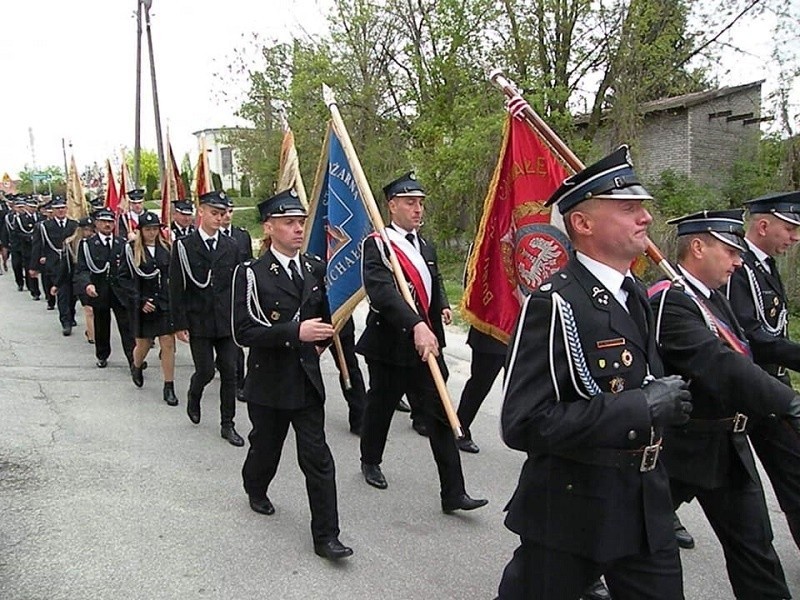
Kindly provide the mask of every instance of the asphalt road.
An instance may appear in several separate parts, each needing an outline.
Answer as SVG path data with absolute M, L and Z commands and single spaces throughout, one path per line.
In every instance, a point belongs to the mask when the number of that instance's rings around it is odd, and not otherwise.
M 307 501 L 291 432 L 270 496 L 278 512 L 269 518 L 250 511 L 239 475 L 246 449 L 232 447 L 220 438 L 216 380 L 205 392 L 202 423 L 195 427 L 185 415 L 185 395 L 191 370 L 188 346 L 179 345 L 176 385 L 181 404 L 176 409 L 163 404 L 156 354 L 151 355 L 144 389 L 133 387 L 117 340 L 107 370 L 94 368 L 93 347 L 85 342 L 80 324 L 71 338 L 62 337 L 55 314 L 16 289 L 10 274 L 0 277 L 0 543 L 0 600 L 247 599 L 491 599 L 517 540 L 502 526 L 503 506 L 513 491 L 523 457 L 503 445 L 497 432 L 500 397 L 498 381 L 473 426 L 473 437 L 482 447 L 479 455 L 462 455 L 469 494 L 490 499 L 488 508 L 449 517 L 440 512 L 436 471 L 427 442 L 412 430 L 407 415 L 395 413 L 383 467 L 390 487 L 382 492 L 365 485 L 359 472 L 358 439 L 348 432 L 346 411 L 329 354 L 322 362 L 327 388 L 327 436 L 336 461 L 341 540 L 354 548 L 354 558 L 334 565 L 313 555 Z M 697 539 L 697 548 L 682 553 L 687 600 L 732 600 L 720 547 L 695 503 L 681 509 L 681 517 Z M 791 589 L 800 594 L 800 560 L 770 488 L 766 489 L 778 548 Z M 449 330 L 450 390 L 456 401 L 467 376 L 469 355 L 462 332 Z M 243 436 L 250 430 L 244 405 L 238 404 L 237 428 Z

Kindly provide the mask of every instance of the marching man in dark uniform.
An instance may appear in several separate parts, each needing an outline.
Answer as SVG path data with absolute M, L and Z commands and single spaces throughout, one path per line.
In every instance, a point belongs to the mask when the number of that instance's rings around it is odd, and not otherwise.
M 26 266 L 23 262 L 22 253 L 22 215 L 25 214 L 26 200 L 23 196 L 18 196 L 14 199 L 13 206 L 13 211 L 7 214 L 4 220 L 5 237 L 7 241 L 7 245 L 11 254 L 12 269 L 17 287 L 18 291 L 23 292 L 27 279 L 27 273 Z
M 645 250 L 651 216 L 641 203 L 652 198 L 638 182 L 625 146 L 565 181 L 546 204 L 557 204 L 576 252 L 568 264 L 526 299 L 510 342 L 501 419 L 502 435 L 508 447 L 528 453 L 516 490 L 507 508 L 506 526 L 520 536 L 521 543 L 505 570 L 499 588 L 499 599 L 565 600 L 578 598 L 603 573 L 614 600 L 652 599 L 674 600 L 683 599 L 681 567 L 672 524 L 673 511 L 666 468 L 658 458 L 663 427 L 687 421 L 691 405 L 685 383 L 678 376 L 664 378 L 644 289 L 630 276 L 629 264 Z
M 132 367 L 134 339 L 131 331 L 126 303 L 126 294 L 119 281 L 119 273 L 121 262 L 125 260 L 124 255 L 125 240 L 121 237 L 113 235 L 115 217 L 113 212 L 108 209 L 100 209 L 94 213 L 93 219 L 97 233 L 81 242 L 79 247 L 75 272 L 76 287 L 86 295 L 93 309 L 95 334 L 96 367 L 105 368 L 111 352 L 110 337 L 111 314 L 113 310 L 123 348 L 129 367 Z
M 190 200 L 177 200 L 172 203 L 173 207 L 172 220 L 170 225 L 171 237 L 173 242 L 177 239 L 182 238 L 187 236 L 195 230 L 194 221 L 194 215 L 193 206 Z
M 201 196 L 199 211 L 201 219 L 200 227 L 188 236 L 176 241 L 173 246 L 169 273 L 171 313 L 178 339 L 189 343 L 195 370 L 191 378 L 188 392 L 187 413 L 192 423 L 199 424 L 201 416 L 200 403 L 204 388 L 214 377 L 216 367 L 220 373 L 220 394 L 221 436 L 234 446 L 244 446 L 244 441 L 234 428 L 236 379 L 235 374 L 237 347 L 232 338 L 231 321 L 231 291 L 233 272 L 239 261 L 239 251 L 234 241 L 229 237 L 220 234 L 219 230 L 228 207 L 227 197 L 223 191 L 212 191 Z
M 411 172 L 383 187 L 392 223 L 387 229 L 393 245 L 416 296 L 417 311 L 410 307 L 399 292 L 387 259 L 387 249 L 378 237 L 370 236 L 363 243 L 362 265 L 364 285 L 370 306 L 366 328 L 356 346 L 356 351 L 365 357 L 369 373 L 369 382 L 361 434 L 361 469 L 367 484 L 384 490 L 388 484 L 380 467 L 393 414 L 402 396 L 408 392 L 415 418 L 426 427 L 431 448 L 439 472 L 441 508 L 446 514 L 458 510 L 472 510 L 486 505 L 488 500 L 471 498 L 466 492 L 459 452 L 426 361 L 431 354 L 437 357 L 443 376 L 447 378 L 447 369 L 440 352 L 444 345 L 443 318 L 450 320 L 450 309 L 442 293 L 435 249 L 432 244 L 417 234 L 424 212 L 425 192 Z
M 118 231 L 118 235 L 124 238 L 128 241 L 133 241 L 135 233 L 139 226 L 139 219 L 147 211 L 144 207 L 144 201 L 145 189 L 137 188 L 126 192 L 129 199 L 129 211 L 119 216 Z
M 312 517 L 311 527 L 315 553 L 331 561 L 352 556 L 352 550 L 340 543 L 336 493 L 334 460 L 325 439 L 324 426 L 325 391 L 319 365 L 319 356 L 330 342 L 334 331 L 331 325 L 324 280 L 326 266 L 316 257 L 298 252 L 302 246 L 306 212 L 294 191 L 284 191 L 262 202 L 258 206 L 265 233 L 271 240 L 271 245 L 261 258 L 238 267 L 235 275 L 233 313 L 236 342 L 250 348 L 245 386 L 245 396 L 253 428 L 249 436 L 250 448 L 242 470 L 244 485 L 252 510 L 270 516 L 275 510 L 266 493 L 277 470 L 282 449 L 290 423 L 295 431 L 298 461 L 305 477 Z
M 64 251 L 64 240 L 73 234 L 78 226 L 77 221 L 67 218 L 67 205 L 63 197 L 55 196 L 51 203 L 54 213 L 52 218 L 42 222 L 33 241 L 32 256 L 30 270 L 37 274 L 41 272 L 43 285 L 47 294 L 49 303 L 52 296 L 52 290 L 56 285 L 61 258 Z M 64 336 L 70 336 L 74 320 L 74 304 L 72 291 L 67 287 L 61 287 L 56 291 L 55 300 L 58 306 L 59 318 Z
M 765 419 L 771 414 L 787 418 L 786 423 L 796 435 L 800 430 L 800 397 L 790 388 L 768 374 L 754 363 L 745 336 L 724 294 L 716 291 L 742 263 L 740 255 L 744 248 L 742 210 L 704 211 L 669 221 L 678 227 L 678 269 L 685 279 L 686 286 L 659 282 L 650 289 L 651 305 L 656 315 L 656 331 L 666 369 L 690 380 L 694 408 L 691 421 L 666 433 L 662 457 L 668 469 L 674 507 L 697 498 L 724 550 L 729 578 L 735 597 L 742 599 L 782 599 L 790 597 L 780 562 L 772 544 L 773 537 L 763 491 L 746 435 L 749 418 Z
M 792 386 L 786 368 L 800 372 L 800 345 L 787 338 L 788 316 L 788 299 L 774 257 L 783 254 L 800 240 L 800 191 L 767 195 L 748 202 L 749 223 L 745 239 L 746 249 L 742 259 L 743 265 L 733 273 L 725 289 L 733 310 L 749 342 L 755 363 L 787 386 Z M 769 477 L 781 508 L 784 512 L 796 545 L 800 548 L 800 437 L 780 418 L 770 416 L 764 419 L 754 419 L 749 423 L 748 431 L 753 447 Z
M 37 234 L 37 228 L 39 223 L 42 219 L 38 211 L 38 202 L 34 197 L 30 197 L 26 201 L 23 212 L 17 216 L 17 230 L 20 252 L 20 256 L 25 273 L 26 286 L 33 300 L 38 301 L 41 299 L 41 293 L 38 275 L 38 272 L 31 272 L 30 267 L 33 251 L 33 242 L 34 238 Z

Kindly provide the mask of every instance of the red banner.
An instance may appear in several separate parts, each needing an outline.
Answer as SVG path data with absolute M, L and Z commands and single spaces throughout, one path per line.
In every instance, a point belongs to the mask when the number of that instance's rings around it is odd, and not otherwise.
M 106 163 L 106 186 L 104 207 L 116 212 L 119 205 L 119 197 L 110 161 L 107 158 Z
M 164 177 L 161 188 L 161 222 L 163 227 L 168 228 L 171 223 L 171 203 L 178 200 L 187 200 L 185 187 L 181 178 L 180 174 L 169 139 L 167 139 L 167 156 Z M 165 233 L 169 233 L 167 228 Z
M 569 173 L 555 155 L 525 123 L 509 116 L 506 123 L 501 151 L 485 201 L 482 218 L 467 267 L 465 290 L 462 300 L 462 309 L 466 319 L 478 330 L 507 343 L 518 315 L 523 298 L 568 261 L 568 239 L 562 231 L 551 225 L 550 208 L 543 205 Z

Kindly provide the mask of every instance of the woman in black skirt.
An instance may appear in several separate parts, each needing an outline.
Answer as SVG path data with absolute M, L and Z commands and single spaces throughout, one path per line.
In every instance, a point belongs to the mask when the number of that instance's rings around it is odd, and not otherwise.
M 60 255 L 58 264 L 55 271 L 55 276 L 51 293 L 55 294 L 60 287 L 67 286 L 72 290 L 72 297 L 70 305 L 74 319 L 74 307 L 75 299 L 79 300 L 83 308 L 85 325 L 85 337 L 88 343 L 94 344 L 94 319 L 92 307 L 88 303 L 88 298 L 85 294 L 85 290 L 75 283 L 74 279 L 75 269 L 79 247 L 82 240 L 92 236 L 95 230 L 92 218 L 88 216 L 78 220 L 78 227 L 72 235 L 64 240 L 63 251 Z
M 142 366 L 155 338 L 159 340 L 161 365 L 164 380 L 163 399 L 170 407 L 179 404 L 174 389 L 175 344 L 174 329 L 169 309 L 169 281 L 170 243 L 161 233 L 161 224 L 157 213 L 148 211 L 140 216 L 136 237 L 126 247 L 126 261 L 120 268 L 120 280 L 128 291 L 132 330 L 136 340 L 131 371 L 133 383 L 138 387 L 142 387 L 144 383 Z

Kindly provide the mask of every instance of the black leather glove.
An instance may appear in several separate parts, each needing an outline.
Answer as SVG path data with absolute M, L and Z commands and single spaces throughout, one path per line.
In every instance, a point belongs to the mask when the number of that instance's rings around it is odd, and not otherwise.
M 692 410 L 691 395 L 688 389 L 688 383 L 676 374 L 653 380 L 646 384 L 642 389 L 647 402 L 653 424 L 665 426 L 672 425 L 681 425 L 686 423 Z

